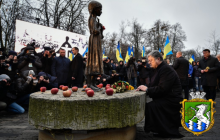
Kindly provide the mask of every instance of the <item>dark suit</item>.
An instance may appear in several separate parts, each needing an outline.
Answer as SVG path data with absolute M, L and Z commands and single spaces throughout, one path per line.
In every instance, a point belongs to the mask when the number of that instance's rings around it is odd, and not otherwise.
M 219 69 L 219 63 L 217 59 L 217 58 L 210 56 L 209 55 L 208 59 L 203 58 L 203 59 L 199 61 L 199 71 L 204 70 L 207 68 L 205 67 L 209 67 L 209 68 L 208 72 L 202 73 L 201 76 L 202 80 L 201 78 L 201 83 L 203 86 L 204 92 L 206 92 L 206 99 L 212 99 L 214 101 L 216 97 L 216 92 L 215 88 L 217 84 L 217 73 Z
M 83 87 L 84 73 L 84 68 L 83 57 L 78 53 L 74 58 L 71 63 L 70 66 L 70 74 L 71 80 L 70 84 L 73 86 L 76 86 L 80 88 Z M 76 80 L 72 80 L 72 77 L 76 78 L 74 79 Z
M 185 95 L 185 99 L 188 99 L 189 93 L 189 89 L 188 87 L 189 83 L 188 78 L 189 62 L 183 57 L 178 57 L 180 58 L 176 58 L 175 63 L 174 61 L 173 67 L 177 73 L 179 77 L 182 87 L 183 90 L 184 88 Z
M 60 57 L 55 57 L 53 60 L 51 68 L 51 72 L 52 76 L 53 76 L 57 77 L 58 83 L 59 85 L 64 84 L 64 85 L 68 85 L 69 76 L 69 72 L 70 60 L 68 58 L 59 56 Z

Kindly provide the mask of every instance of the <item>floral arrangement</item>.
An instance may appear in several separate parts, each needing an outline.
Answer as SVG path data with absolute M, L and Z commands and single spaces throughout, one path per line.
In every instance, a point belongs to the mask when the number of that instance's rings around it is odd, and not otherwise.
M 113 88 L 115 94 L 116 93 L 122 93 L 126 91 L 127 90 L 132 90 L 135 88 L 133 86 L 129 85 L 129 83 L 125 81 L 117 81 L 119 82 L 115 82 L 111 87 Z

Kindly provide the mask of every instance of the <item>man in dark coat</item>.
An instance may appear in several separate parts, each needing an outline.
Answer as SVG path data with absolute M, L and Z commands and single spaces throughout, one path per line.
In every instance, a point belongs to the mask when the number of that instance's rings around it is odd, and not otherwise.
M 210 55 L 210 51 L 209 49 L 205 49 L 204 51 L 203 49 L 203 59 L 199 61 L 199 69 L 201 72 L 201 84 L 203 85 L 203 89 L 206 94 L 206 99 L 212 99 L 214 101 L 216 97 L 216 90 L 215 88 L 217 84 L 217 71 L 219 68 L 219 63 L 217 58 L 213 57 Z
M 125 62 L 121 61 L 120 60 L 119 65 L 116 69 L 116 70 L 119 75 L 119 80 L 125 81 L 126 69 L 125 65 L 124 67 L 124 63 Z
M 145 91 L 148 96 L 154 100 L 146 104 L 145 115 L 145 127 L 144 125 L 145 132 L 151 132 L 149 131 L 156 133 L 153 135 L 164 137 L 171 138 L 169 137 L 175 138 L 179 138 L 183 136 L 179 133 L 180 119 L 180 112 L 181 107 L 180 103 L 183 99 L 181 92 L 181 84 L 178 76 L 174 69 L 165 63 L 159 51 L 152 51 L 148 56 L 148 61 L 151 67 L 151 68 L 155 69 L 155 71 L 151 76 L 151 80 L 149 88 L 143 85 L 140 86 L 136 89 L 139 90 Z
M 177 52 L 176 55 L 176 59 L 173 65 L 173 67 L 177 73 L 179 77 L 182 87 L 182 88 L 184 91 L 185 95 L 185 99 L 188 99 L 189 97 L 189 86 L 188 88 L 189 84 L 188 77 L 189 63 L 183 56 L 182 58 L 182 54 L 181 52 Z
M 103 64 L 104 74 L 109 75 L 111 75 L 110 71 L 112 70 L 110 60 L 108 59 L 104 59 Z
M 217 86 L 217 91 L 219 91 L 220 89 L 220 67 L 219 68 L 217 72 L 217 81 L 218 79 L 217 83 L 218 81 Z M 220 66 L 220 64 L 220 54 L 219 54 L 215 57 L 218 59 L 219 63 Z
M 55 57 L 53 60 L 53 62 L 51 68 L 51 72 L 52 76 L 53 76 L 57 77 L 58 83 L 58 87 L 59 85 L 63 85 L 67 86 L 68 85 L 69 75 L 70 60 L 69 59 L 65 57 L 65 51 L 64 49 L 60 49 L 59 51 L 60 55 L 59 57 Z
M 140 81 L 141 85 L 145 85 L 149 86 L 150 80 L 149 75 L 150 77 L 150 69 L 151 69 L 149 64 L 147 62 L 145 57 L 143 57 L 141 62 L 138 66 L 138 69 Z
M 53 57 L 50 51 L 51 51 L 51 48 L 49 47 L 44 47 L 44 53 L 41 59 L 42 65 L 43 65 L 42 68 L 43 72 L 48 73 L 46 74 L 51 74 L 51 67 L 53 59 Z
M 72 50 L 73 53 L 75 57 L 74 58 L 70 64 L 70 68 L 71 84 L 72 86 L 76 86 L 80 88 L 83 87 L 84 73 L 84 65 L 83 58 L 81 54 L 79 54 L 79 49 L 76 47 L 75 46 Z

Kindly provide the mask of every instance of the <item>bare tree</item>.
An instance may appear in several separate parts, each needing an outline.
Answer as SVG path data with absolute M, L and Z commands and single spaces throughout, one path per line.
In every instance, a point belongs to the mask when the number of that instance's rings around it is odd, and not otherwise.
M 218 36 L 214 30 L 210 35 L 208 42 L 208 46 L 210 49 L 212 54 L 215 56 L 218 54 L 220 47 L 220 39 L 218 39 Z

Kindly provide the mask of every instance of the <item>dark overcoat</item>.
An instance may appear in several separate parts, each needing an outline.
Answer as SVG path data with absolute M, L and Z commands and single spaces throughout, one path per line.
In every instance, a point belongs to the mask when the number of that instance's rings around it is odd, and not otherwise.
M 202 73 L 201 76 L 201 84 L 204 86 L 216 86 L 217 84 L 217 74 L 219 67 L 219 63 L 217 58 L 210 56 L 209 55 L 208 59 L 203 58 L 203 59 L 199 61 L 199 71 L 207 69 L 205 68 L 208 67 L 210 68 L 207 73 Z

